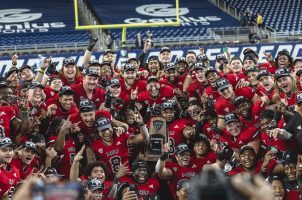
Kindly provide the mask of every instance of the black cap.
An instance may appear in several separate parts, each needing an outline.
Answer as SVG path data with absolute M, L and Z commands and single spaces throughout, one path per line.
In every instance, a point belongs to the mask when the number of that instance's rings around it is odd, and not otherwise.
M 112 78 L 109 82 L 109 86 L 116 86 L 116 85 L 120 86 L 120 83 L 118 79 L 116 78 Z
M 11 139 L 7 137 L 2 137 L 4 138 L 0 138 L 0 149 L 3 148 L 8 147 L 9 146 L 14 148 L 16 145 L 12 143 Z
M 128 63 L 124 65 L 124 71 L 136 71 L 136 67 L 132 64 Z
M 235 107 L 237 107 L 244 102 L 249 102 L 249 100 L 243 96 L 239 96 L 235 99 L 234 103 Z
M 261 70 L 260 70 L 257 76 L 257 80 L 258 80 L 263 76 L 271 76 L 271 73 L 265 69 Z
M 244 58 L 243 61 L 248 60 L 253 60 L 251 61 L 256 62 L 256 57 L 252 54 L 247 54 L 243 56 L 245 57 Z
M 175 70 L 176 68 L 174 64 L 175 63 L 168 63 L 165 67 L 166 72 L 167 71 L 173 69 Z
M 278 68 L 275 72 L 275 78 L 276 80 L 282 77 L 286 76 L 290 76 L 290 72 L 285 68 Z
M 138 62 L 138 59 L 134 57 L 131 57 L 127 59 L 126 62 L 127 63 L 131 63 L 129 62 L 134 61 Z
M 75 65 L 76 63 L 74 59 L 70 57 L 65 57 L 67 58 L 64 58 L 63 62 L 63 66 L 65 66 L 71 64 Z
M 225 116 L 225 123 L 228 124 L 232 122 L 240 122 L 240 120 L 238 116 L 234 113 L 230 112 L 232 113 L 227 113 Z
M 243 53 L 244 57 L 246 55 L 253 55 L 253 57 L 258 58 L 259 58 L 258 54 L 253 50 L 249 48 L 248 48 L 244 50 Z
M 174 109 L 175 108 L 173 102 L 169 101 L 166 101 L 161 104 L 161 108 L 162 110 L 169 109 Z
M 137 160 L 134 160 L 131 167 L 132 171 L 136 171 L 135 170 L 140 168 L 144 168 L 148 169 L 148 166 L 146 161 L 139 159 L 135 159 Z
M 217 55 L 215 60 L 217 61 L 222 60 L 220 59 L 226 60 L 226 56 L 223 54 L 219 54 Z
M 99 77 L 99 72 L 98 74 L 97 70 L 91 68 L 87 68 L 83 70 L 83 74 L 86 76 L 92 76 Z
M 186 152 L 190 152 L 190 150 L 187 145 L 188 144 L 182 143 L 180 143 L 180 144 L 176 146 L 175 152 L 176 154 L 180 154 Z
M 36 144 L 30 141 L 25 141 L 27 142 L 23 143 L 21 147 L 27 149 L 33 149 L 36 153 L 37 151 Z
M 206 76 L 209 74 L 207 73 L 214 72 L 218 74 L 218 72 L 215 67 L 214 67 L 211 66 L 207 68 L 205 73 L 205 77 Z
M 207 66 L 203 63 L 195 63 L 192 69 L 193 71 L 198 70 L 204 70 L 204 72 L 207 68 Z
M 234 60 L 239 60 L 242 64 L 242 61 L 239 57 L 235 56 L 231 58 L 230 62 L 232 62 Z
M 197 55 L 196 59 L 198 63 L 199 62 L 208 61 L 209 60 L 206 54 L 201 54 Z
M 97 60 L 93 59 L 91 60 L 90 60 L 88 64 L 90 68 L 90 66 L 95 66 L 96 65 L 101 66 L 100 62 Z
M 106 50 L 105 50 L 103 55 L 105 55 L 109 53 L 115 54 L 113 53 L 115 53 L 112 49 L 108 49 Z
M 177 64 L 181 62 L 183 62 L 187 64 L 186 59 L 185 57 L 177 57 L 175 63 Z
M 61 80 L 61 77 L 57 74 L 50 76 L 49 79 L 49 83 L 50 85 L 52 81 L 57 80 Z
M 105 61 L 104 61 L 100 63 L 100 67 L 107 66 L 105 65 L 110 66 L 111 66 L 111 62 Z
M 165 51 L 171 52 L 172 51 L 168 48 L 170 47 L 162 47 L 160 53 L 164 52 Z
M 91 100 L 87 99 L 83 99 L 81 100 L 80 101 L 79 106 L 79 110 L 81 113 L 86 112 L 87 112 L 95 111 L 95 105 Z
M 156 76 L 149 76 L 147 80 L 147 84 L 153 81 L 158 82 L 158 80 Z
M 111 123 L 109 119 L 105 117 L 100 117 L 102 118 L 97 119 L 95 124 L 97 128 L 98 131 L 100 132 L 106 129 L 111 128 L 112 128 Z
M 293 63 L 293 59 L 290 55 L 288 51 L 289 50 L 284 49 L 280 51 L 279 51 L 276 58 L 275 59 L 276 64 L 278 60 L 279 55 L 280 56 L 283 55 L 287 56 L 290 63 L 290 64 Z
M 18 73 L 19 71 L 20 70 L 16 67 L 11 67 L 8 72 L 5 73 L 5 78 L 7 78 L 12 74 L 15 72 Z
M 0 78 L 0 88 L 5 87 L 9 87 L 9 85 L 6 79 L 7 78 L 1 77 Z
M 28 82 L 23 82 L 20 86 L 20 90 L 27 89 L 29 88 L 30 83 Z
M 65 175 L 58 174 L 57 170 L 53 167 L 49 167 L 45 170 L 44 174 L 45 176 L 50 175 L 52 175 L 60 177 L 64 176 Z
M 220 91 L 224 89 L 232 86 L 226 78 L 219 78 L 216 83 L 217 87 L 217 90 Z
M 151 60 L 155 60 L 159 61 L 159 57 L 157 56 L 153 56 L 155 55 L 151 56 L 148 58 L 148 64 Z
M 250 72 L 259 72 L 259 69 L 258 68 L 254 66 L 251 66 L 249 67 L 245 70 L 244 75 L 248 76 L 246 75 Z
M 302 92 L 299 92 L 296 97 L 296 103 L 298 104 L 302 103 Z
M 288 151 L 284 152 L 282 160 L 283 160 L 283 164 L 285 165 L 286 164 L 297 164 L 297 158 L 298 154 L 291 150 L 286 150 Z
M 248 145 L 245 145 L 241 147 L 239 153 L 239 155 L 243 153 L 244 153 L 245 150 L 250 150 L 254 152 L 256 155 L 256 153 L 253 147 Z
M 260 120 L 267 119 L 273 119 L 274 117 L 275 112 L 271 110 L 263 110 L 260 115 Z
M 69 87 L 71 86 L 62 86 L 59 91 L 59 93 L 58 91 L 59 96 L 64 95 L 73 95 L 74 93 L 74 91 Z
M 104 182 L 99 179 L 95 178 L 94 179 L 90 179 L 87 181 L 87 185 L 88 189 L 92 191 L 99 190 L 99 189 L 104 190 L 105 188 Z
M 40 82 L 34 81 L 32 81 L 29 85 L 29 89 L 33 89 L 37 87 L 41 87 L 39 88 L 44 89 L 44 84 L 43 86 Z
M 19 72 L 21 72 L 25 69 L 29 69 L 32 70 L 31 66 L 27 65 L 23 65 L 19 70 Z
M 204 141 L 209 147 L 210 143 L 208 137 L 204 134 L 199 134 L 197 135 L 196 135 L 194 139 L 194 143 L 196 143 L 202 141 Z

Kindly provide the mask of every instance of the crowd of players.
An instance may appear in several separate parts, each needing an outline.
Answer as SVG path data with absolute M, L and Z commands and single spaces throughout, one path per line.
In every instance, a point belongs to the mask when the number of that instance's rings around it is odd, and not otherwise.
M 55 182 L 63 180 L 77 181 L 83 184 L 85 199 L 121 199 L 125 200 L 146 199 L 187 199 L 190 185 L 187 180 L 209 167 L 218 169 L 228 176 L 234 176 L 240 174 L 261 175 L 273 188 L 274 199 L 299 199 L 302 180 L 302 155 L 300 157 L 302 141 L 302 80 L 302 60 L 292 58 L 287 50 L 280 51 L 274 59 L 271 54 L 265 53 L 268 61 L 259 65 L 257 53 L 250 49 L 244 50 L 244 60 L 227 54 L 218 54 L 212 66 L 201 48 L 199 54 L 189 50 L 184 57 L 180 57 L 172 64 L 170 48 L 162 47 L 159 56 L 151 56 L 145 60 L 145 55 L 151 47 L 151 43 L 146 43 L 142 52 L 138 58 L 129 58 L 120 71 L 116 69 L 114 51 L 108 49 L 104 52 L 102 61 L 90 60 L 97 39 L 91 39 L 84 57 L 83 66 L 76 66 L 75 59 L 65 57 L 61 70 L 57 71 L 57 64 L 47 57 L 36 75 L 30 66 L 16 67 L 18 60 L 16 55 L 12 57 L 12 66 L 0 81 L 0 198 L 10 198 L 28 192 L 22 188 L 29 177 L 39 177 L 47 182 Z M 146 162 L 145 149 L 151 134 L 148 130 L 152 117 L 163 117 L 167 122 L 168 142 L 162 145 L 162 153 L 157 161 Z

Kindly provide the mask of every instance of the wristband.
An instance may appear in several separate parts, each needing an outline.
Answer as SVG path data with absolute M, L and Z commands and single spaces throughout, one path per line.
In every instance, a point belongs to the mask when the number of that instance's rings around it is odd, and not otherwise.
M 39 73 L 44 74 L 45 70 L 46 69 L 39 68 L 41 69 L 37 72 Z

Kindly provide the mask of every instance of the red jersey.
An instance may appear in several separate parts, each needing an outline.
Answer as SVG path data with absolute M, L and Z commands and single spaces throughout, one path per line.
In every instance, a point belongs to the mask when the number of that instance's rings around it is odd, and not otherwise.
M 109 169 L 111 177 L 113 177 L 116 172 L 118 171 L 120 164 L 124 164 L 125 162 L 129 160 L 128 155 L 128 143 L 129 133 L 124 133 L 118 137 L 114 135 L 113 144 L 108 146 L 103 143 L 102 139 L 100 139 L 92 143 L 92 150 L 93 148 L 95 154 L 98 158 L 99 160 L 104 161 L 107 165 Z
M 263 63 L 259 65 L 258 66 L 259 70 L 265 69 L 271 73 L 272 74 L 274 74 L 277 69 L 277 67 L 276 66 L 272 66 L 269 62 L 264 62 L 266 63 Z
M 20 178 L 21 180 L 25 180 L 30 174 L 37 171 L 37 169 L 34 165 L 32 161 L 29 165 L 23 163 L 21 159 L 17 158 L 19 159 L 13 159 L 11 163 L 11 165 L 12 165 L 18 169 L 19 169 L 20 174 Z
M 275 94 L 275 92 L 274 88 L 270 89 L 272 90 L 268 92 L 262 87 L 260 88 L 259 89 L 257 93 L 257 95 L 261 96 L 259 97 L 264 96 L 260 93 L 263 92 L 270 100 L 271 101 L 272 101 Z
M 8 192 L 11 187 L 10 183 L 9 185 L 9 180 L 5 174 L 0 170 L 0 178 L 1 176 L 0 181 L 0 196 L 1 200 L 3 196 L 6 192 Z
M 198 97 L 202 95 L 204 91 L 204 86 L 198 81 L 196 80 L 188 86 L 187 91 L 189 97 L 195 97 L 200 98 Z
M 294 109 L 296 105 L 296 99 L 297 93 L 295 93 L 290 97 L 288 97 L 285 93 L 281 93 L 280 96 L 281 99 L 285 100 L 285 101 L 287 104 L 287 106 L 290 111 L 294 111 Z
M 136 90 L 134 89 L 138 88 L 138 93 L 140 93 L 140 92 L 145 90 L 147 84 L 145 80 L 139 80 L 135 81 L 135 83 L 129 88 L 126 86 L 125 81 L 123 78 L 120 78 L 119 80 L 121 88 L 121 90 L 124 94 L 129 96 L 129 100 L 131 95 L 131 90 Z
M 85 91 L 82 83 L 78 84 L 76 84 L 71 86 L 71 88 L 74 92 L 74 100 L 77 105 L 79 105 L 81 99 L 90 99 L 95 105 L 97 110 L 99 108 L 101 104 L 105 101 L 105 93 L 104 89 L 97 87 L 93 90 L 93 94 L 91 99 L 89 98 L 88 97 L 86 91 Z
M 228 175 L 233 176 L 237 174 L 238 174 L 246 172 L 244 168 L 241 166 L 234 168 L 229 172 L 228 171 Z M 255 174 L 260 174 L 261 170 L 261 167 L 263 162 L 259 160 L 257 163 L 257 164 L 252 173 Z M 271 160 L 268 165 L 267 168 L 267 172 L 273 171 L 271 170 L 276 166 L 276 162 L 273 160 Z
M 53 90 L 50 86 L 45 86 L 44 91 L 44 92 L 46 96 L 45 100 L 46 99 L 47 100 L 51 98 L 55 98 L 58 97 L 58 91 Z
M 218 91 L 214 88 L 210 86 L 209 86 L 205 89 L 205 93 L 209 96 L 209 98 L 213 100 L 214 104 L 215 103 L 217 99 L 221 96 Z
M 201 171 L 204 164 L 211 164 L 216 162 L 216 157 L 217 159 L 216 153 L 215 153 L 212 151 L 208 152 L 204 157 L 197 158 L 194 158 L 192 163 L 196 164 L 199 169 L 199 171 Z
M 74 114 L 78 113 L 79 111 L 74 102 L 70 109 L 70 110 L 67 111 L 62 108 L 58 98 L 52 98 L 46 101 L 46 105 L 47 107 L 53 104 L 55 104 L 57 107 L 55 114 L 51 116 L 51 118 L 53 121 L 56 117 L 57 118 L 67 119 L 68 116 Z
M 169 82 L 166 78 L 159 79 L 161 80 L 159 81 L 161 85 L 163 84 L 169 86 L 173 88 L 173 90 L 178 89 L 181 91 L 183 91 L 183 84 L 184 80 L 183 82 L 179 77 L 176 77 L 176 79 L 173 83 Z
M 18 170 L 15 166 L 11 165 L 7 165 L 6 168 L 1 167 L 0 170 L 0 174 L 2 174 L 5 179 L 5 176 L 8 180 L 11 188 L 13 188 L 17 186 L 20 180 L 20 176 L 19 169 Z M 2 175 L 1 178 L 2 180 Z
M 82 78 L 82 76 L 78 76 L 74 78 L 76 79 L 72 82 L 70 82 L 62 75 L 61 74 L 61 79 L 63 83 L 63 86 L 72 86 L 73 85 L 82 83 L 83 76 Z
M 143 91 L 138 94 L 138 102 L 145 103 L 147 105 L 161 104 L 166 101 L 166 100 L 171 99 L 174 97 L 174 93 L 173 88 L 169 86 L 165 86 L 161 85 L 161 87 L 159 89 L 159 96 L 155 99 L 154 99 L 150 96 L 150 92 L 147 90 Z
M 128 183 L 131 185 L 131 184 L 135 184 L 137 185 L 138 195 L 138 199 L 148 197 L 149 195 L 153 195 L 157 194 L 158 191 L 160 187 L 158 179 L 154 178 L 147 178 L 147 179 L 146 183 L 140 183 L 134 180 L 133 177 L 126 176 L 119 178 L 119 183 L 127 182 Z
M 65 175 L 63 177 L 68 179 L 70 174 L 70 169 L 73 162 L 73 160 L 77 152 L 76 151 L 75 141 L 72 139 L 65 139 L 65 142 L 63 150 L 60 155 L 60 158 L 59 163 L 57 169 L 59 174 Z
M 284 152 L 285 151 L 288 149 L 290 149 L 290 146 L 287 145 L 285 140 L 278 139 L 274 139 L 274 138 L 269 136 L 266 132 L 262 132 L 260 136 L 261 140 L 261 146 L 267 147 L 272 146 L 279 150 L 280 151 Z
M 14 111 L 13 107 L 7 106 L 0 106 L 0 137 L 9 137 L 10 139 L 11 133 L 11 121 L 15 119 L 16 115 L 15 110 Z
M 207 122 L 203 124 L 202 129 L 202 133 L 205 133 L 209 140 L 215 139 L 219 139 L 220 137 L 220 133 L 215 132 L 212 128 L 212 125 L 209 123 Z
M 245 120 L 242 116 L 240 116 L 240 120 L 245 127 L 253 127 L 251 126 L 259 127 L 260 123 L 260 118 L 261 112 L 265 109 L 266 105 L 266 104 L 261 101 L 257 101 L 251 105 L 251 113 L 252 119 L 249 121 Z

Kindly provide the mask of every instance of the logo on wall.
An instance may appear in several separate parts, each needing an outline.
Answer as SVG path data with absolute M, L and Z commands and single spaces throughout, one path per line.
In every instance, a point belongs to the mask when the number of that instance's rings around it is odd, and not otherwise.
M 25 13 L 31 11 L 28 9 L 3 9 L 5 10 L 0 10 L 0 23 L 15 23 L 32 21 L 38 19 L 42 17 L 42 13 Z
M 143 5 L 136 8 L 136 12 L 140 13 L 139 14 L 156 17 L 171 17 L 176 16 L 176 11 L 175 6 L 174 6 L 171 4 L 146 4 L 148 5 Z M 189 13 L 189 9 L 187 8 L 179 8 L 179 15 L 184 15 Z

